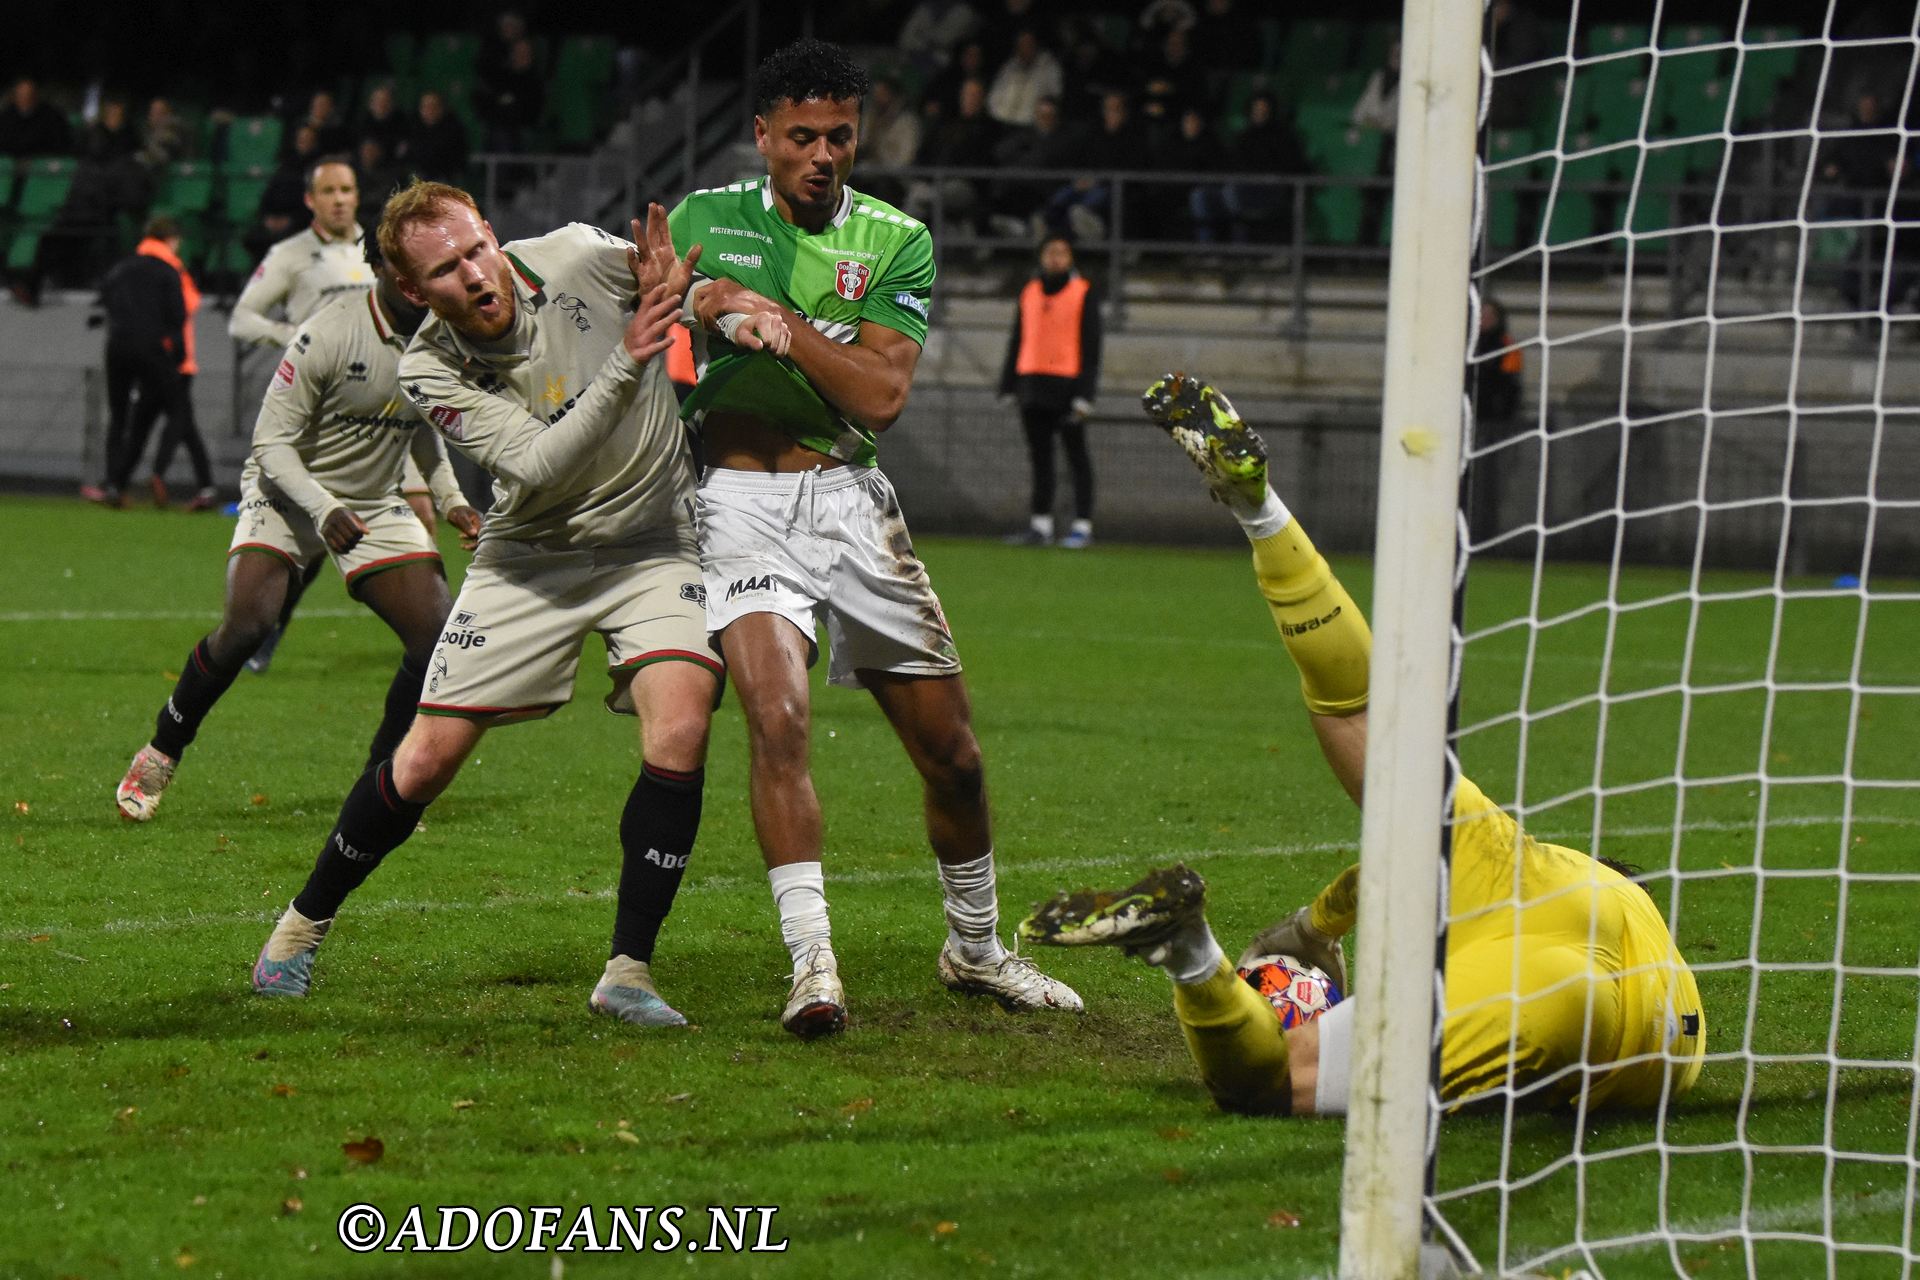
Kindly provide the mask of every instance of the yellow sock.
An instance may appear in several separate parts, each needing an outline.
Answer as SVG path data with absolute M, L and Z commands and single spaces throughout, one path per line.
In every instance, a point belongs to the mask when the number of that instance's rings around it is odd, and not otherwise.
M 1300 671 L 1303 698 L 1311 712 L 1328 715 L 1349 715 L 1367 706 L 1371 636 L 1365 618 L 1295 518 L 1278 533 L 1252 542 L 1255 575 L 1288 651 Z
M 1285 1114 L 1291 1111 L 1292 1087 L 1285 1036 L 1271 1005 L 1238 976 L 1231 964 L 1223 959 L 1216 973 L 1200 984 L 1175 984 L 1174 1007 L 1191 1054 L 1211 1095 L 1223 1110 L 1251 1114 Z
M 1310 908 L 1310 922 L 1315 929 L 1331 937 L 1343 937 L 1353 929 L 1357 914 L 1358 882 L 1359 866 L 1356 862 L 1345 870 L 1320 892 Z

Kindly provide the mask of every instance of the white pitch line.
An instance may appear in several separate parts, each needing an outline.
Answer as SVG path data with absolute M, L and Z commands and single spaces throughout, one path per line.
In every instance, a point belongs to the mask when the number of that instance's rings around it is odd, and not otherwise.
M 1281 844 L 1243 849 L 1206 849 L 1154 854 L 1145 850 L 1092 857 L 1020 860 L 1001 869 L 1022 876 L 1033 874 L 1057 875 L 1178 860 L 1281 859 L 1356 850 L 1357 836 L 1353 839 Z M 271 916 L 269 909 L 154 919 L 122 919 L 86 926 L 51 924 L 0 933 L 0 940 L 20 942 L 37 935 L 65 936 L 225 926 L 263 922 Z M 505 907 L 556 905 L 568 901 L 612 900 L 616 891 L 604 888 L 590 893 L 503 895 L 475 902 L 373 901 L 353 909 L 356 917 L 432 911 L 482 911 Z M 935 864 L 930 860 L 911 869 L 861 870 L 830 874 L 830 883 L 864 885 L 936 880 Z M 763 877 L 719 873 L 687 881 L 681 893 L 730 892 L 760 884 Z M 1840 825 L 1840 817 L 1807 816 L 1777 819 L 1770 826 L 1814 827 Z M 1687 831 L 1739 831 L 1752 825 L 1703 819 L 1683 826 Z M 1920 819 L 1855 816 L 1854 823 L 1920 827 Z M 1671 827 L 1621 828 L 1615 836 L 1669 834 Z M 1549 840 L 1575 839 L 1585 832 L 1535 832 L 1536 837 Z

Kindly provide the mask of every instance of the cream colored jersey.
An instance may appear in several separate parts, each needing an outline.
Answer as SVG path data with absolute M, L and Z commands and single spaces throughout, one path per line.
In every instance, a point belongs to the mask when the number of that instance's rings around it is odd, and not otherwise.
M 272 246 L 259 264 L 235 305 L 229 323 L 229 333 L 236 340 L 282 348 L 292 341 L 299 326 L 325 304 L 342 295 L 369 287 L 373 281 L 372 271 L 365 261 L 364 230 L 356 225 L 352 238 L 330 239 L 316 224 Z M 284 312 L 284 320 L 273 316 L 275 309 Z
M 302 325 L 273 373 L 255 425 L 252 452 L 242 478 L 243 488 L 256 488 L 263 497 L 285 497 L 307 512 L 318 527 L 334 507 L 387 497 L 399 492 L 403 460 L 412 452 L 442 512 L 463 500 L 440 439 L 408 408 L 399 388 L 399 362 L 406 343 L 380 308 L 373 289 L 361 289 L 356 296 L 337 298 Z
M 694 550 L 692 461 L 662 355 L 640 367 L 621 343 L 637 294 L 628 260 L 629 242 L 583 224 L 571 224 L 547 235 L 506 245 L 516 302 L 515 325 L 497 342 L 472 343 L 435 315 L 424 323 L 400 360 L 401 385 L 418 412 L 495 480 L 495 499 L 482 537 L 563 548 L 652 546 L 691 554 Z

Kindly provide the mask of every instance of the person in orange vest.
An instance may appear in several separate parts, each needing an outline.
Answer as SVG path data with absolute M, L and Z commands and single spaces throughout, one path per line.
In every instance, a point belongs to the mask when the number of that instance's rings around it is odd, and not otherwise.
M 81 495 L 109 506 L 125 505 L 122 493 L 140 459 L 154 423 L 165 412 L 171 435 L 177 422 L 190 419 L 191 409 L 183 366 L 191 367 L 191 306 L 199 299 L 177 264 L 180 232 L 171 219 L 159 215 L 148 223 L 140 247 L 110 270 L 101 285 L 100 302 L 107 328 L 106 377 L 110 418 L 105 473 L 101 485 L 83 485 Z
M 165 507 L 169 495 L 164 478 L 177 449 L 184 445 L 195 475 L 196 494 L 184 507 L 189 511 L 211 510 L 218 504 L 209 459 L 194 416 L 191 394 L 192 380 L 197 371 L 194 335 L 194 316 L 201 302 L 200 292 L 178 253 L 182 235 L 169 218 L 152 219 L 134 253 L 160 260 L 177 272 L 186 317 L 182 332 L 183 341 L 178 368 L 178 388 L 167 408 L 168 425 L 156 451 L 150 485 L 155 505 Z
M 1032 479 L 1029 528 L 1006 539 L 1017 545 L 1045 546 L 1054 544 L 1055 440 L 1064 448 L 1071 472 L 1074 495 L 1073 520 L 1059 547 L 1084 550 L 1092 542 L 1093 473 L 1084 430 L 1098 386 L 1102 338 L 1099 303 L 1088 280 L 1075 270 L 1072 240 L 1063 233 L 1052 233 L 1041 243 L 1038 271 L 1020 292 L 999 386 L 1002 401 L 1016 401 L 1030 452 Z

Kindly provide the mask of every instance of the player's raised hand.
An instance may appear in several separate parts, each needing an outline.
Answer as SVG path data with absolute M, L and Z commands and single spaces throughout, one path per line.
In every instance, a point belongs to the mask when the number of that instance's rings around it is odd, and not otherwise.
M 638 308 L 629 323 L 623 336 L 624 347 L 633 360 L 643 365 L 670 346 L 672 331 L 680 317 L 681 295 L 662 282 L 642 294 Z
M 720 318 L 715 331 L 732 344 L 746 351 L 767 351 L 777 356 L 786 356 L 791 344 L 791 331 L 782 313 L 774 310 L 764 310 L 751 313 L 731 313 Z
M 368 526 L 355 514 L 343 507 L 337 507 L 328 513 L 321 527 L 321 535 L 329 550 L 336 553 L 349 552 L 368 532 Z
M 632 220 L 632 238 L 637 248 L 629 252 L 629 261 L 634 274 L 637 291 L 643 295 L 657 286 L 665 285 L 678 297 L 683 297 L 692 280 L 693 271 L 703 247 L 695 243 L 684 257 L 675 254 L 667 214 L 663 206 L 656 202 L 649 204 L 644 225 L 638 218 Z
M 779 313 L 780 308 L 767 298 L 737 281 L 721 278 L 704 285 L 694 299 L 693 309 L 696 323 L 710 331 L 718 331 L 721 317 L 733 314 L 753 315 L 764 312 Z

